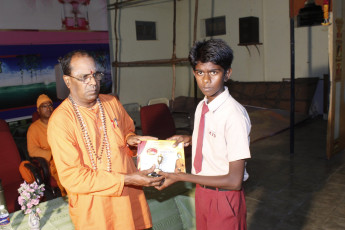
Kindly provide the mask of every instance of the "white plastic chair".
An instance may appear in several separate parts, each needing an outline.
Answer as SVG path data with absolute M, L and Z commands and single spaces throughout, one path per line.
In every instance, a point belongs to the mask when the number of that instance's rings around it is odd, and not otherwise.
M 169 109 L 170 107 L 169 108 L 169 103 L 170 103 L 168 98 L 153 98 L 155 99 L 150 99 L 148 103 L 148 105 L 150 105 L 162 103 L 166 104 L 168 107 Z

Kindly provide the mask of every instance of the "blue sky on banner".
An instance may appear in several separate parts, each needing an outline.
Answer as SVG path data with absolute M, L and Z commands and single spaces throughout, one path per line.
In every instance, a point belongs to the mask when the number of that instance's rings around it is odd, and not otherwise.
M 110 72 L 109 44 L 65 44 L 63 45 L 34 45 L 12 46 L 0 46 L 0 87 L 19 85 L 24 85 L 38 83 L 43 83 L 48 84 L 55 81 L 55 72 L 54 67 L 58 62 L 58 58 L 73 50 L 80 49 L 85 49 L 95 54 L 100 58 L 96 58 L 99 71 Z

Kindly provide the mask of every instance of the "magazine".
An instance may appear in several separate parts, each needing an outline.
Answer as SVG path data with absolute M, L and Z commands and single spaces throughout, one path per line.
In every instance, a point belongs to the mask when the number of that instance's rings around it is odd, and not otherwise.
M 146 140 L 148 141 L 143 141 L 138 145 L 138 149 L 137 162 L 139 170 L 143 170 L 150 169 L 155 164 L 155 171 L 173 172 L 186 172 L 185 163 L 185 159 L 183 143 L 181 143 L 176 147 L 172 147 L 175 142 L 174 140 Z

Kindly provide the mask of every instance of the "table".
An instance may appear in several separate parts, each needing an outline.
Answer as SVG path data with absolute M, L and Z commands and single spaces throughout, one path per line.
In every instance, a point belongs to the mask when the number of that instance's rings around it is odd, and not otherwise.
M 145 193 L 152 217 L 153 225 L 153 230 L 179 230 L 183 229 L 194 230 L 195 228 L 194 192 L 190 183 L 184 182 L 179 182 L 162 191 L 155 190 L 154 188 L 145 188 Z M 73 230 L 74 226 L 69 216 L 68 199 L 67 197 L 61 197 L 38 204 L 41 211 L 40 218 L 40 226 L 41 230 Z M 25 215 L 21 210 L 10 214 L 11 224 L 14 230 L 29 230 L 28 221 L 29 215 Z M 183 195 L 179 195 L 182 191 Z
M 74 228 L 71 220 L 69 215 L 68 204 L 68 197 L 60 197 L 46 202 L 39 203 L 39 207 L 42 211 L 40 215 L 41 219 L 40 222 L 40 226 L 41 230 L 73 230 Z M 17 211 L 10 214 L 11 225 L 14 230 L 29 230 L 28 219 L 29 215 L 25 215 L 22 211 Z

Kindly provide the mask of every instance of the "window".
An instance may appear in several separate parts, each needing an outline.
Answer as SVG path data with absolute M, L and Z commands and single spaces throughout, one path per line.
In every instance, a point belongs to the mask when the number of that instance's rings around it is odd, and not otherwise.
M 155 22 L 141 21 L 136 21 L 136 32 L 137 40 L 156 40 L 156 24 Z
M 225 35 L 226 33 L 226 29 L 225 16 L 222 16 L 218 17 L 210 18 L 205 20 L 206 36 L 210 36 Z

